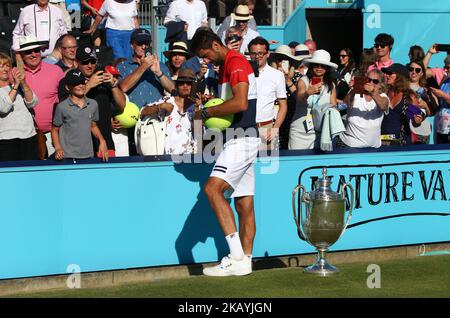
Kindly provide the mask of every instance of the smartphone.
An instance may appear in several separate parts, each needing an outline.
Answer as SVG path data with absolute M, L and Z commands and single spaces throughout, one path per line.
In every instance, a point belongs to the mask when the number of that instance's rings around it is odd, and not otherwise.
M 287 74 L 289 71 L 289 61 L 287 60 L 283 60 L 281 63 L 281 67 L 284 73 Z
M 355 93 L 356 94 L 363 94 L 365 93 L 364 86 L 368 81 L 368 78 L 364 76 L 355 76 L 354 79 L 354 83 L 353 90 Z
M 441 51 L 450 52 L 450 44 L 437 44 L 436 46 L 436 50 L 439 51 Z
M 144 56 L 147 57 L 151 55 L 152 55 L 152 53 L 150 47 L 146 47 L 144 51 Z
M 311 85 L 316 85 L 322 82 L 322 79 L 319 77 L 312 77 L 311 81 Z

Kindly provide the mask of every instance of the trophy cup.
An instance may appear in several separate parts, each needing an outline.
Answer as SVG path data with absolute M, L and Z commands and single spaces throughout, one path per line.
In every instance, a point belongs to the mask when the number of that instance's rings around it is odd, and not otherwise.
M 327 175 L 327 169 L 323 168 L 322 172 L 324 176 L 315 183 L 315 190 L 308 193 L 303 185 L 297 185 L 294 190 L 292 199 L 294 218 L 300 238 L 315 247 L 318 253 L 317 262 L 304 270 L 307 273 L 320 276 L 327 276 L 340 272 L 337 268 L 328 263 L 325 257 L 325 252 L 342 236 L 350 221 L 352 214 L 354 198 L 354 188 L 348 183 L 344 184 L 342 188 L 342 194 L 332 191 L 330 187 L 331 182 Z M 345 189 L 348 187 L 351 191 L 350 211 L 344 226 L 344 219 L 346 206 Z M 300 200 L 299 221 L 296 214 L 297 210 L 296 206 L 297 192 L 300 188 L 304 192 L 300 191 Z M 302 213 L 302 203 L 306 204 L 306 218 L 304 219 Z

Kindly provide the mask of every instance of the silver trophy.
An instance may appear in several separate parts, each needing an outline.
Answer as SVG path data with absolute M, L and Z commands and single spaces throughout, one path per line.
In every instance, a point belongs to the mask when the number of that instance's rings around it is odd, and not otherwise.
M 342 236 L 350 221 L 352 214 L 354 198 L 354 188 L 348 183 L 344 184 L 342 188 L 342 194 L 332 191 L 330 187 L 331 182 L 327 175 L 327 169 L 323 168 L 323 176 L 315 184 L 315 190 L 308 193 L 303 185 L 297 185 L 294 190 L 292 199 L 294 218 L 300 238 L 315 247 L 318 252 L 317 262 L 305 269 L 306 273 L 322 276 L 327 276 L 340 272 L 337 268 L 328 263 L 325 257 L 325 252 Z M 346 207 L 345 189 L 348 187 L 351 191 L 350 207 L 346 222 L 344 222 Z M 297 197 L 297 193 L 300 188 L 300 208 L 299 213 L 300 223 L 297 217 L 297 210 L 296 205 Z M 306 217 L 304 218 L 302 212 L 302 203 L 306 204 Z

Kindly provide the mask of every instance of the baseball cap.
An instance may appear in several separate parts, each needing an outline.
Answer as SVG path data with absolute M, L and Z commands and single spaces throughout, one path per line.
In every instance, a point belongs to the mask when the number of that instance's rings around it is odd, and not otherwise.
M 131 42 L 140 42 L 147 41 L 151 42 L 151 35 L 149 31 L 145 29 L 139 28 L 133 31 L 131 35 Z
M 118 76 L 120 77 L 121 75 L 117 68 L 115 66 L 111 65 L 107 65 L 105 68 L 105 71 L 109 73 L 114 76 Z
M 76 69 L 72 70 L 69 70 L 66 74 L 64 80 L 65 78 L 65 83 L 68 85 L 75 85 L 84 84 L 86 83 L 86 79 L 85 77 L 80 70 Z
M 84 61 L 90 59 L 97 59 L 97 56 L 94 49 L 90 46 L 82 46 L 77 49 L 76 55 L 76 59 L 80 61 Z
M 409 78 L 409 72 L 408 68 L 404 65 L 399 63 L 395 63 L 390 66 L 386 68 L 382 68 L 381 71 L 384 73 L 394 73 L 399 74 L 407 78 Z

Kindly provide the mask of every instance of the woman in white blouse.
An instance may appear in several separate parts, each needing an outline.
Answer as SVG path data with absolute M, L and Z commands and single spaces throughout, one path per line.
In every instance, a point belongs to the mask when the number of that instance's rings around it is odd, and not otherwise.
M 386 86 L 384 76 L 381 71 L 375 69 L 368 72 L 366 76 L 368 81 L 364 86 L 365 94 L 356 94 L 352 89 L 344 100 L 348 106 L 347 115 L 347 122 L 346 131 L 337 138 L 337 146 L 343 148 L 349 147 L 360 148 L 368 148 L 366 147 L 379 148 L 381 145 L 381 140 L 380 138 L 382 122 L 385 114 L 389 113 L 389 97 L 385 94 Z
M 11 69 L 11 58 L 5 54 L 0 52 L 0 161 L 29 160 L 38 159 L 38 156 L 36 133 L 32 116 L 28 108 L 33 108 L 38 102 L 37 98 L 26 82 L 24 72 L 16 69 Z
M 106 32 L 106 45 L 113 49 L 113 58 L 131 58 L 133 52 L 130 43 L 132 30 L 139 28 L 138 14 L 137 9 L 137 4 L 136 0 L 105 0 L 97 15 L 95 20 L 90 29 L 86 33 L 93 34 L 96 30 L 98 25 L 102 21 L 103 17 L 107 15 L 106 26 L 105 24 Z

